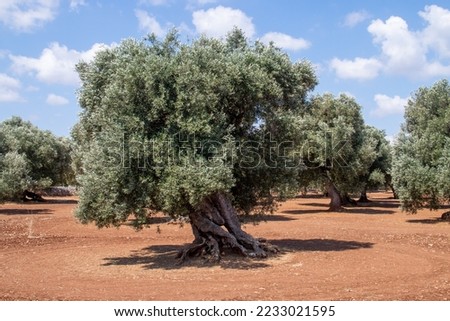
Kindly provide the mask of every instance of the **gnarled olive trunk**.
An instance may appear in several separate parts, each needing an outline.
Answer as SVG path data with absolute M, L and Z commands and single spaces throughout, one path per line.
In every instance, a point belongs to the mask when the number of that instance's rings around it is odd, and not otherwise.
M 360 194 L 360 197 L 357 202 L 365 203 L 369 203 L 371 201 L 368 198 L 367 193 L 367 189 L 368 188 L 364 187 Z
M 244 256 L 264 258 L 271 252 L 275 253 L 279 250 L 262 239 L 257 239 L 242 230 L 237 214 L 229 198 L 226 194 L 217 192 L 211 195 L 203 200 L 203 201 L 196 209 L 191 212 L 190 216 L 191 225 L 195 238 L 192 244 L 179 252 L 178 257 L 183 261 L 189 256 L 202 256 L 213 262 L 219 262 L 224 248 L 229 248 L 234 249 Z
M 343 209 L 342 205 L 342 200 L 341 196 L 339 192 L 332 181 L 331 180 L 327 180 L 326 187 L 327 193 L 330 198 L 330 204 L 329 211 L 340 211 Z
M 398 199 L 399 198 L 397 193 L 394 187 L 392 180 L 392 176 L 389 174 L 387 174 L 385 180 L 386 178 L 386 183 L 389 187 L 391 190 L 393 194 L 393 198 L 396 199 Z

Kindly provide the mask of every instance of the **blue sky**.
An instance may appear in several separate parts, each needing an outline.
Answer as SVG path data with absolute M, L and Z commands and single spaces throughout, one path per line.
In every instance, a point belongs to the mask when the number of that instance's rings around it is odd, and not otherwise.
M 131 37 L 141 39 L 151 31 L 163 38 L 168 29 L 179 28 L 182 40 L 192 39 L 204 34 L 221 38 L 235 25 L 243 29 L 251 40 L 272 41 L 287 52 L 293 61 L 308 59 L 315 67 L 320 82 L 314 93 L 330 92 L 334 94 L 345 93 L 353 96 L 361 105 L 366 123 L 385 130 L 389 137 L 395 137 L 403 120 L 403 110 L 409 96 L 420 87 L 432 85 L 436 80 L 450 77 L 450 1 L 394 1 L 375 0 L 369 1 L 243 0 L 97 0 L 0 0 L 0 121 L 17 115 L 59 135 L 69 135 L 71 127 L 75 124 L 80 110 L 77 104 L 76 91 L 80 83 L 73 66 L 80 60 L 90 61 L 98 50 L 115 45 L 125 38 Z

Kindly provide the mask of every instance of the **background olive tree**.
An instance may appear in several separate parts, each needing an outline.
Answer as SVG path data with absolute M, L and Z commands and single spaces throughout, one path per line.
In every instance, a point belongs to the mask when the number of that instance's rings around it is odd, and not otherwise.
M 71 149 L 72 144 L 70 140 L 54 136 L 51 132 L 41 130 L 29 122 L 25 121 L 18 117 L 14 117 L 1 123 L 0 124 L 0 200 L 16 200 L 22 198 L 22 193 L 26 190 L 39 190 L 57 184 L 66 185 L 74 181 L 74 176 L 71 166 Z
M 363 171 L 359 179 L 361 186 L 360 199 L 359 197 L 358 202 L 368 202 L 370 201 L 367 196 L 367 190 L 373 188 L 385 187 L 390 186 L 391 180 L 392 154 L 392 148 L 389 142 L 386 138 L 385 132 L 372 126 L 365 125 L 363 132 L 363 141 L 364 149 L 362 155 L 366 170 Z
M 394 186 L 399 196 L 404 210 L 415 213 L 419 208 L 426 207 L 434 210 L 450 200 L 450 87 L 447 80 L 442 80 L 428 88 L 424 87 L 417 90 L 407 104 L 405 111 L 405 121 L 394 148 L 393 175 Z
M 330 94 L 313 96 L 308 103 L 308 107 L 301 112 L 291 118 L 290 124 L 297 140 L 296 145 L 303 161 L 304 170 L 300 171 L 298 177 L 300 186 L 311 184 L 318 185 L 322 184 L 330 199 L 330 211 L 337 211 L 342 210 L 343 205 L 350 200 L 348 193 L 359 192 L 363 184 L 362 177 L 367 174 L 371 163 L 375 160 L 374 143 L 364 141 L 364 122 L 361 111 L 361 106 L 351 97 L 344 95 L 336 97 Z

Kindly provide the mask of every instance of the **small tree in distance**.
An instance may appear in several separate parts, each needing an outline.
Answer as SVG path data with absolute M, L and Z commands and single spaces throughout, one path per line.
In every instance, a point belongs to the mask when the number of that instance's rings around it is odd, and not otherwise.
M 145 41 L 125 40 L 118 47 L 100 52 L 91 63 L 80 63 L 77 67 L 82 83 L 79 93 L 79 102 L 83 112 L 73 131 L 80 167 L 80 202 L 76 215 L 83 223 L 94 222 L 100 227 L 119 226 L 133 214 L 136 228 L 142 226 L 151 214 L 161 211 L 173 217 L 189 217 L 195 239 L 192 245 L 179 252 L 182 259 L 189 255 L 203 254 L 213 261 L 219 260 L 223 247 L 230 247 L 247 256 L 264 257 L 275 248 L 243 231 L 237 216 L 238 211 L 249 213 L 258 208 L 270 209 L 274 204 L 274 193 L 280 195 L 287 185 L 294 183 L 300 167 L 286 165 L 285 155 L 280 152 L 280 145 L 288 135 L 285 115 L 304 109 L 307 93 L 316 86 L 316 78 L 309 62 L 292 63 L 288 56 L 273 46 L 248 42 L 240 30 L 233 30 L 224 41 L 202 37 L 186 45 L 178 43 L 176 32 L 170 32 L 162 42 L 151 36 Z
M 342 210 L 349 193 L 357 191 L 361 185 L 360 177 L 368 171 L 367 161 L 363 161 L 367 156 L 367 149 L 371 150 L 371 145 L 364 145 L 363 136 L 364 122 L 362 117 L 360 105 L 352 98 L 343 94 L 337 97 L 330 94 L 314 96 L 303 113 L 293 116 L 290 122 L 297 140 L 297 146 L 301 148 L 302 160 L 305 165 L 304 170 L 299 172 L 299 185 L 306 184 L 313 182 L 323 184 L 330 199 L 329 211 L 338 211 Z
M 369 202 L 367 195 L 367 189 L 372 187 L 385 186 L 389 183 L 389 178 L 392 162 L 392 149 L 390 144 L 386 137 L 385 132 L 374 127 L 366 125 L 363 131 L 364 142 L 363 143 L 366 149 L 363 153 L 366 164 L 367 170 L 363 172 L 359 180 L 362 186 L 360 196 L 358 202 Z
M 25 190 L 39 190 L 50 186 L 53 184 L 61 184 L 65 185 L 71 183 L 74 179 L 71 167 L 71 159 L 70 155 L 72 146 L 70 141 L 66 139 L 56 137 L 48 131 L 40 130 L 29 122 L 25 121 L 18 117 L 13 117 L 1 123 L 0 124 L 0 200 L 19 200 L 22 196 Z

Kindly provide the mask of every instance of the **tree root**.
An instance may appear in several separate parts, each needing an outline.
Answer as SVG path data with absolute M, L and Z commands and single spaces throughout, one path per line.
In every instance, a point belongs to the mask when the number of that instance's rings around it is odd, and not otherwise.
M 237 214 L 228 197 L 221 193 L 215 193 L 204 200 L 190 215 L 191 224 L 195 238 L 192 244 L 188 245 L 177 254 L 180 263 L 182 263 L 189 257 L 199 256 L 205 259 L 209 263 L 218 263 L 223 255 L 226 248 L 230 249 L 245 257 L 256 258 L 266 258 L 269 253 L 278 253 L 279 249 L 275 246 L 270 244 L 264 239 L 258 239 L 254 237 L 242 230 Z

